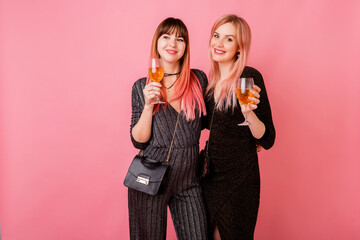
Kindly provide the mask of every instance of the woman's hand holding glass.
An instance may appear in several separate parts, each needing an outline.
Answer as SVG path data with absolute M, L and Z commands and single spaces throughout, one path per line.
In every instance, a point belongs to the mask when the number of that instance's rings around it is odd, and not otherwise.
M 256 85 L 253 85 L 253 89 L 250 90 L 250 94 L 253 95 L 248 97 L 248 98 L 251 102 L 245 105 L 240 103 L 242 112 L 244 114 L 248 113 L 258 108 L 257 107 L 257 106 L 260 102 L 259 97 L 260 99 L 260 93 L 261 89 Z
M 255 125 L 248 120 L 248 113 L 252 111 L 257 108 L 258 103 L 260 102 L 259 97 L 260 99 L 260 95 L 259 93 L 261 90 L 258 86 L 254 85 L 254 81 L 253 78 L 241 78 L 239 83 L 239 87 L 235 89 L 241 108 L 242 112 L 245 117 L 245 121 L 243 123 L 237 124 L 240 126 L 244 126 Z
M 158 100 L 161 92 L 161 83 L 157 82 L 149 82 L 151 83 L 147 84 L 143 90 L 143 92 L 145 100 L 145 107 L 151 107 L 151 109 Z
M 153 82 L 160 83 L 160 82 L 163 78 L 164 74 L 164 70 L 161 59 L 159 58 L 151 58 L 149 62 L 149 76 L 152 81 Z M 156 100 L 151 103 L 152 104 L 161 104 L 165 103 L 164 101 L 160 101 L 160 97 L 159 99 L 160 94 L 158 95 L 156 95 Z

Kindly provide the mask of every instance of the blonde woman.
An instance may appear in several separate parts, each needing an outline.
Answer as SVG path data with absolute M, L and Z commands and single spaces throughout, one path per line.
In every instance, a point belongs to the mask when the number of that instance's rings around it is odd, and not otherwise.
M 235 15 L 226 15 L 217 20 L 212 28 L 209 49 L 211 65 L 209 84 L 207 88 L 206 104 L 208 113 L 208 127 L 210 123 L 212 114 L 213 118 L 209 141 L 209 155 L 211 159 L 212 169 L 210 176 L 202 183 L 206 207 L 209 218 L 210 236 L 216 239 L 232 239 L 236 240 L 247 239 L 253 239 L 259 205 L 260 183 L 259 169 L 257 151 L 257 144 L 266 150 L 273 146 L 275 138 L 275 131 L 272 119 L 271 111 L 262 75 L 254 68 L 246 66 L 251 40 L 251 31 L 245 20 Z M 239 82 L 241 77 L 253 78 L 255 84 L 252 90 L 250 100 L 254 103 L 246 105 L 240 105 L 236 97 L 235 88 L 240 87 Z M 251 126 L 238 126 L 244 119 L 246 113 Z
M 199 70 L 190 70 L 190 59 L 189 40 L 187 28 L 180 19 L 166 18 L 158 27 L 153 37 L 150 58 L 159 57 L 162 62 L 165 74 L 161 83 L 152 82 L 147 76 L 135 82 L 132 91 L 131 139 L 135 147 L 144 150 L 144 154 L 151 159 L 162 161 L 166 160 L 178 116 L 180 117 L 172 148 L 169 164 L 170 164 L 164 186 L 164 191 L 160 194 L 153 196 L 132 189 L 128 189 L 128 198 L 130 229 L 130 239 L 147 240 L 158 240 L 166 238 L 167 208 L 169 206 L 178 239 L 207 239 L 207 224 L 202 192 L 196 171 L 199 149 L 199 140 L 201 129 L 201 116 L 207 113 L 203 97 L 207 84 L 207 76 Z M 153 104 L 157 96 L 166 101 L 166 104 Z

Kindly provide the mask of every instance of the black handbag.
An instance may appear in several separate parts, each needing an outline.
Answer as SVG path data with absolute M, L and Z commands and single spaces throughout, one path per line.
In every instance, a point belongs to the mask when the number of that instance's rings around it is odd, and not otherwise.
M 200 179 L 204 179 L 208 177 L 210 175 L 211 169 L 211 160 L 208 153 L 209 144 L 210 140 L 211 128 L 212 126 L 215 109 L 213 109 L 209 132 L 209 137 L 208 141 L 207 141 L 204 149 L 200 151 L 199 155 L 198 164 L 198 173 L 200 177 Z
M 167 171 L 169 164 L 169 159 L 175 135 L 179 120 L 179 113 L 178 116 L 172 140 L 170 146 L 167 158 L 165 162 L 161 161 L 153 160 L 143 155 L 143 150 L 141 150 L 139 154 L 135 156 L 129 168 L 126 176 L 124 181 L 124 185 L 129 188 L 137 190 L 146 193 L 150 195 L 154 195 L 158 194 Z

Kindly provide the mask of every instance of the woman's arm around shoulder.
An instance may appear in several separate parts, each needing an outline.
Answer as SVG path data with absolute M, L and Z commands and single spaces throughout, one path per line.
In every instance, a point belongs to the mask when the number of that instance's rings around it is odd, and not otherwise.
M 206 75 L 203 71 L 196 69 L 192 69 L 192 71 L 195 75 L 199 81 L 201 88 L 202 88 L 203 96 L 205 104 L 206 104 L 206 94 L 205 96 L 207 86 L 208 84 L 208 80 Z M 201 120 L 201 129 L 209 128 L 208 125 L 208 115 L 202 115 Z M 207 106 L 206 107 L 207 109 Z
M 200 84 L 203 92 L 203 95 L 205 95 L 205 92 L 208 84 L 208 80 L 206 74 L 202 71 L 198 69 L 191 69 L 191 70 L 195 75 L 199 81 Z

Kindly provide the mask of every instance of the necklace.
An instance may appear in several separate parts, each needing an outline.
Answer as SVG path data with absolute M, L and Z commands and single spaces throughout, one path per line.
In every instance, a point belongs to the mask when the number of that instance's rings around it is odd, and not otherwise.
M 171 73 L 173 74 L 168 73 L 164 73 L 164 77 L 175 75 L 179 75 L 181 73 L 179 72 L 175 73 Z
M 169 90 L 170 89 L 172 88 L 178 79 L 179 78 L 180 72 L 176 73 L 170 74 L 167 73 L 164 73 L 164 77 L 175 75 L 177 75 L 176 80 L 168 87 L 167 87 L 163 85 L 165 89 Z

